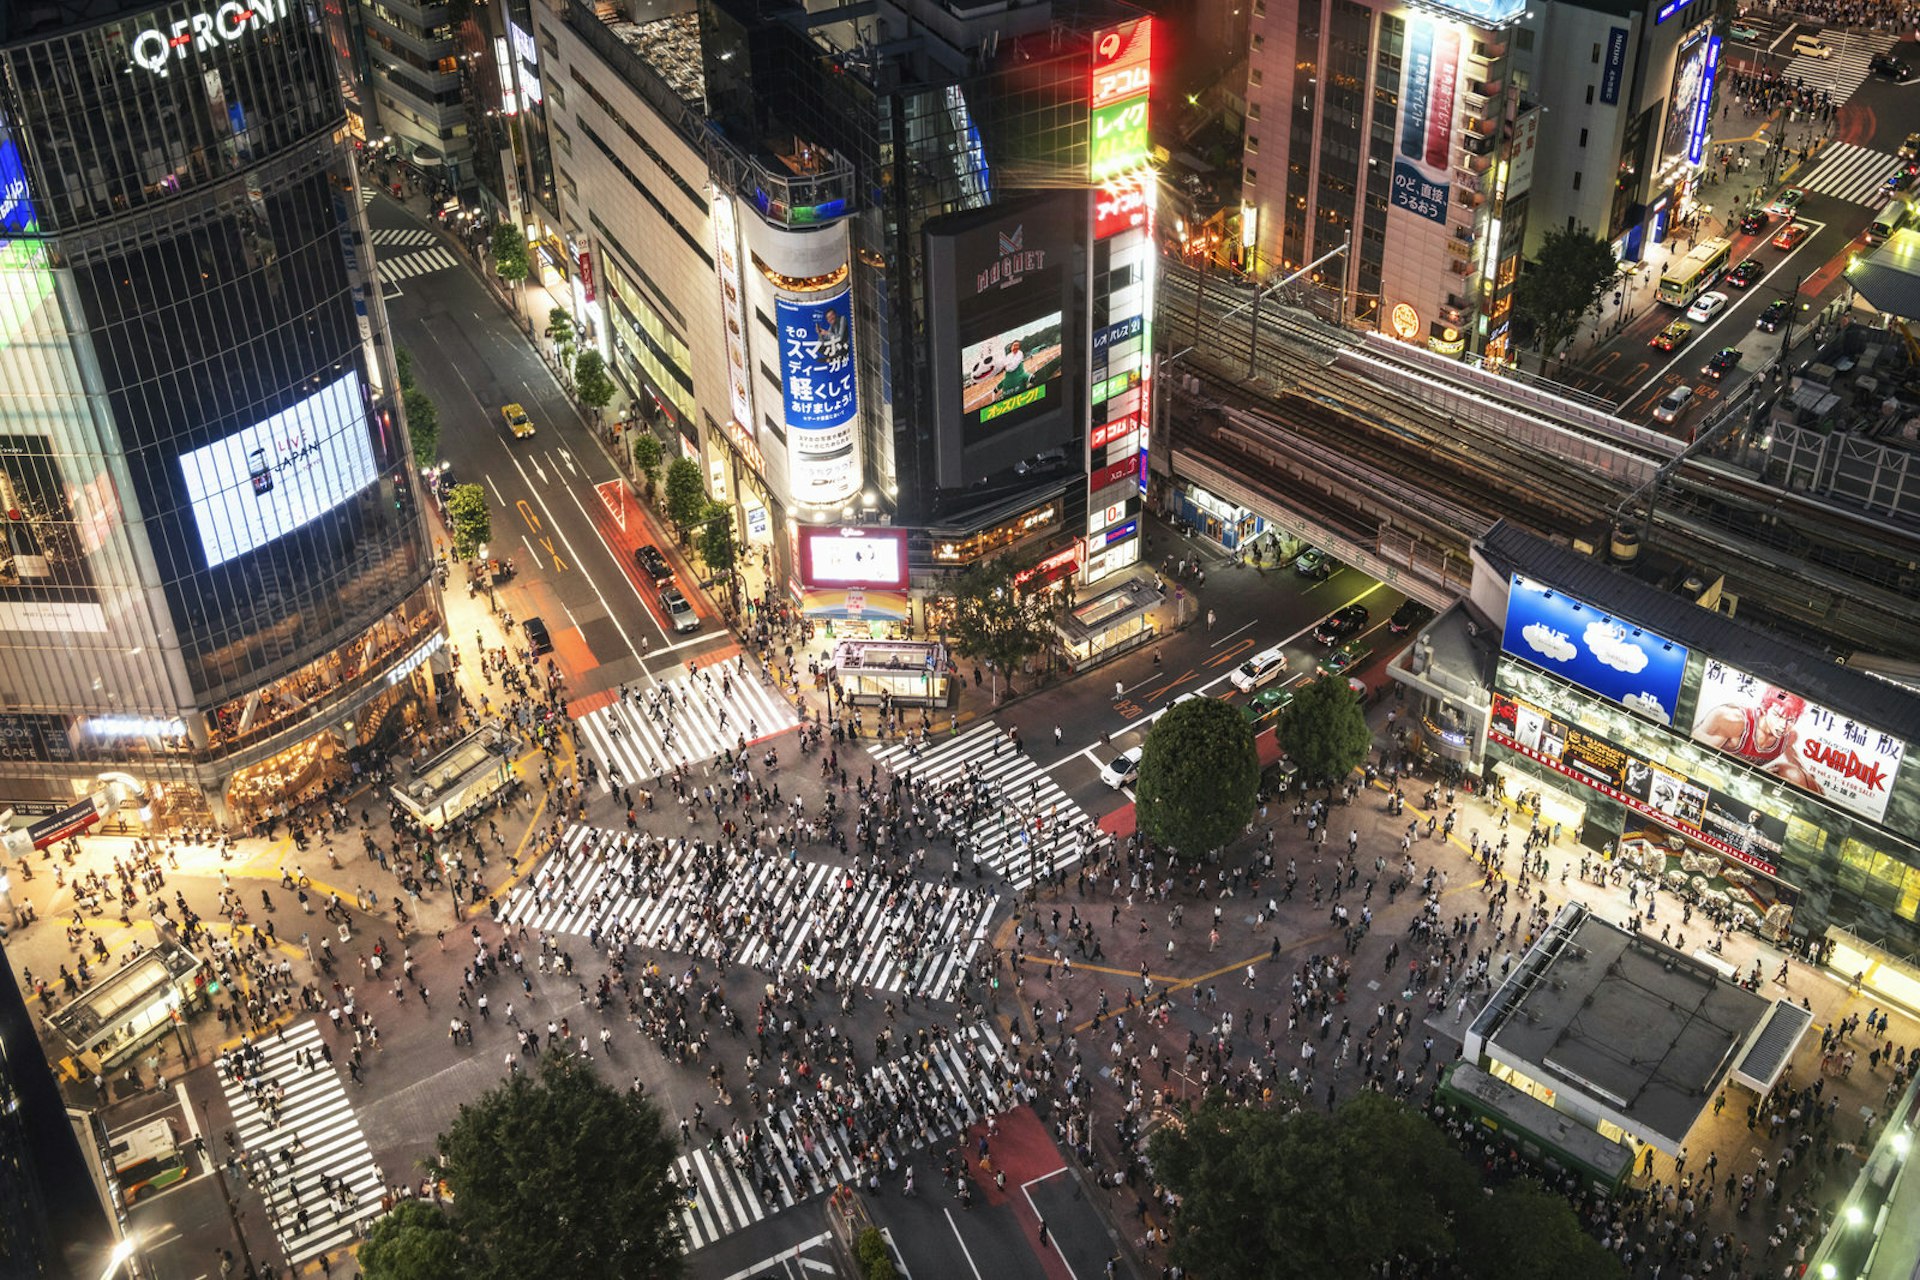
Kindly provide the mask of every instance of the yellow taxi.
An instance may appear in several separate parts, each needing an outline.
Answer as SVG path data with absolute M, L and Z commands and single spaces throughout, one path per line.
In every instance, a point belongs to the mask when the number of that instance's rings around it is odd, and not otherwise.
M 517 438 L 528 438 L 535 434 L 535 427 L 522 406 L 516 402 L 502 406 L 501 414 L 512 435 Z

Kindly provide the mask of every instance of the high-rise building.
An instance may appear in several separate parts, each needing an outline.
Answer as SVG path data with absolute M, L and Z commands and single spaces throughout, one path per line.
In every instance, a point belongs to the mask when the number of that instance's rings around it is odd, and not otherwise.
M 563 226 L 556 229 L 575 304 L 634 408 L 700 463 L 713 496 L 737 504 L 743 530 L 806 609 L 847 610 L 845 590 L 816 601 L 796 551 L 802 526 L 904 525 L 917 587 L 936 571 L 1050 538 L 1091 582 L 1137 558 L 1154 255 L 1147 125 L 1154 22 L 1124 4 L 969 6 L 925 0 L 816 13 L 784 0 L 714 0 L 628 5 L 559 0 L 535 8 L 534 59 L 514 59 L 519 75 L 538 74 Z M 904 594 L 870 589 L 853 608 L 861 622 L 897 622 Z M 843 587 L 899 585 L 892 573 Z
M 355 9 L 363 23 L 365 49 L 369 61 L 371 93 L 379 128 L 396 155 L 426 171 L 445 171 L 449 185 L 457 188 L 465 183 L 471 154 L 466 106 L 462 91 L 455 27 L 447 4 L 420 0 L 360 0 Z
M 1343 318 L 1450 355 L 1473 351 L 1510 359 L 1510 298 L 1523 252 L 1532 253 L 1550 228 L 1584 228 L 1632 259 L 1686 209 L 1708 158 L 1719 39 L 1712 34 L 1718 0 L 1446 0 L 1411 6 L 1396 0 L 1254 0 L 1241 215 L 1248 267 L 1263 280 L 1316 264 L 1314 275 L 1338 299 Z
M 382 309 L 371 268 L 335 66 L 318 9 L 281 0 L 256 0 L 249 8 L 187 0 L 165 6 L 51 0 L 12 6 L 0 36 L 0 690 L 0 800 L 21 815 L 55 813 L 93 790 L 102 771 L 131 777 L 163 820 L 253 822 L 346 774 L 355 753 L 432 710 L 430 669 L 446 639 L 423 514 L 417 506 Z

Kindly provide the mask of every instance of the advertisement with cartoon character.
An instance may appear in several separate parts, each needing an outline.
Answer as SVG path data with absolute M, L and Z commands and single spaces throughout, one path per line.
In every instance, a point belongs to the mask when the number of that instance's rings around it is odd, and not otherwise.
M 1672 724 L 1689 650 L 1684 646 L 1617 618 L 1568 595 L 1516 574 L 1511 583 L 1503 642 L 1504 650 L 1662 724 Z

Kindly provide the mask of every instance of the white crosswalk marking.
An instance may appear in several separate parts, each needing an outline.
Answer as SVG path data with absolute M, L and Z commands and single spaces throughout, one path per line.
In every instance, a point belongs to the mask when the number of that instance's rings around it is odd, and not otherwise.
M 379 257 L 378 262 L 382 276 L 391 279 L 402 279 L 449 269 L 459 265 L 458 260 L 450 250 L 438 245 L 393 257 Z
M 1899 167 L 1900 161 L 1894 154 L 1846 143 L 1835 143 L 1828 148 L 1817 165 L 1795 184 L 1809 191 L 1830 195 L 1842 200 L 1873 207 L 1885 204 L 1889 196 L 1885 181 Z
M 807 967 L 823 977 L 883 990 L 912 990 L 950 999 L 986 935 L 998 898 L 987 890 L 914 880 L 903 883 L 861 876 L 842 867 L 772 854 L 704 854 L 687 844 L 644 856 L 642 876 L 631 880 L 631 855 L 616 846 L 617 834 L 578 825 L 569 832 L 561 858 L 547 860 L 536 883 L 517 887 L 506 908 L 508 920 L 547 931 L 584 935 L 620 924 L 643 946 L 714 957 L 724 948 L 729 961 L 769 971 Z
M 955 737 L 936 739 L 915 753 L 907 744 L 869 745 L 869 752 L 888 769 L 939 789 L 973 780 L 973 794 L 980 800 L 968 838 L 968 848 L 978 853 L 980 860 L 1021 890 L 1034 880 L 1042 866 L 1052 869 L 1070 867 L 1083 853 L 1079 833 L 1092 824 L 1088 816 L 1026 752 L 1015 752 L 1005 733 L 993 721 L 982 721 Z
M 1843 33 L 1836 30 L 1825 33 L 1821 38 L 1832 50 L 1831 56 L 1823 59 L 1807 55 L 1796 55 L 1790 58 L 1783 72 L 1785 83 L 1803 82 L 1809 89 L 1827 89 L 1836 109 L 1847 102 L 1870 73 L 1872 59 L 1892 48 L 1898 37 L 1881 34 Z
M 377 189 L 370 185 L 363 185 L 358 188 L 358 195 L 360 206 L 364 209 L 370 205 L 378 193 Z
M 880 1063 L 864 1072 L 857 1085 L 867 1102 L 865 1121 L 898 1116 L 891 1131 L 856 1136 L 835 1110 L 820 1107 L 818 1095 L 722 1137 L 719 1151 L 705 1145 L 676 1158 L 676 1174 L 681 1186 L 694 1188 L 682 1214 L 690 1250 L 703 1248 L 766 1217 L 862 1176 L 862 1150 L 897 1158 L 1015 1105 L 1009 1073 L 992 1069 L 1007 1056 L 991 1026 L 979 1025 L 930 1047 L 924 1057 L 917 1052 Z M 924 1125 L 911 1114 L 915 1101 L 923 1105 Z
M 742 738 L 749 744 L 792 727 L 799 722 L 793 708 L 775 689 L 760 682 L 755 671 L 733 663 L 724 663 L 662 683 L 657 690 L 638 691 L 639 700 L 617 701 L 575 722 L 586 751 L 600 767 L 599 782 L 603 792 L 611 789 L 606 765 L 616 762 L 620 776 L 628 782 L 649 780 L 674 765 L 708 761 L 728 749 L 737 749 Z
M 379 246 L 406 246 L 415 247 L 437 244 L 439 239 L 435 232 L 421 228 L 373 228 L 370 237 L 372 243 Z
M 289 1025 L 284 1032 L 262 1036 L 255 1042 L 263 1059 L 261 1069 L 247 1078 L 284 1089 L 277 1122 L 255 1102 L 244 1082 L 233 1080 L 221 1069 L 222 1085 L 241 1149 L 259 1161 L 258 1169 L 272 1168 L 271 1184 L 256 1175 L 254 1185 L 266 1204 L 270 1222 L 292 1268 L 354 1239 L 362 1222 L 378 1215 L 385 1184 L 335 1067 L 320 1058 L 321 1031 L 315 1019 Z M 322 1174 L 338 1178 L 358 1196 L 357 1203 L 339 1212 L 321 1185 Z M 281 1151 L 297 1142 L 300 1148 L 290 1169 L 282 1158 Z M 309 1069 L 295 1060 L 301 1050 L 311 1050 L 316 1064 Z M 309 1215 L 305 1231 L 299 1228 L 297 1214 L 303 1206 Z

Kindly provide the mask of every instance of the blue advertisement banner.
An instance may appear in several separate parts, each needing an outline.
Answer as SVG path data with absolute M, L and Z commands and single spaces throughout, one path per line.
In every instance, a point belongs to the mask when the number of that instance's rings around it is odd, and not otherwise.
M 856 402 L 849 290 L 843 289 L 832 296 L 802 303 L 776 298 L 776 319 L 780 335 L 782 376 L 787 426 L 791 429 L 818 430 L 843 427 L 855 418 Z
M 1400 138 L 1392 169 L 1390 204 L 1437 223 L 1446 222 L 1450 197 L 1448 174 L 1455 82 L 1458 73 L 1459 35 L 1454 29 L 1442 30 L 1429 18 L 1409 19 L 1406 31 L 1400 111 Z
M 1599 91 L 1600 102 L 1607 105 L 1617 105 L 1624 72 L 1625 57 L 1630 33 L 1626 28 L 1613 27 L 1609 33 Z
M 1401 110 L 1401 132 L 1399 155 L 1416 158 L 1424 156 L 1427 125 L 1427 114 L 1431 88 L 1435 31 L 1431 22 L 1417 19 L 1408 23 L 1406 28 Z
M 7 243 L 7 237 L 25 232 L 32 226 L 35 220 L 34 210 L 29 196 L 24 166 L 16 144 L 11 139 L 0 137 L 0 245 Z
M 1687 159 L 1690 164 L 1698 165 L 1702 162 L 1705 142 L 1711 126 L 1711 106 L 1722 41 L 1720 37 L 1714 36 L 1708 42 L 1705 69 L 1700 79 L 1688 135 Z
M 1435 182 L 1425 176 L 1419 168 L 1406 159 L 1396 157 L 1393 169 L 1391 199 L 1393 207 L 1404 209 L 1435 222 L 1446 222 L 1450 196 L 1450 184 Z
M 1529 579 L 1514 574 L 1501 646 L 1508 652 L 1663 724 L 1672 724 L 1689 652 L 1687 648 Z

